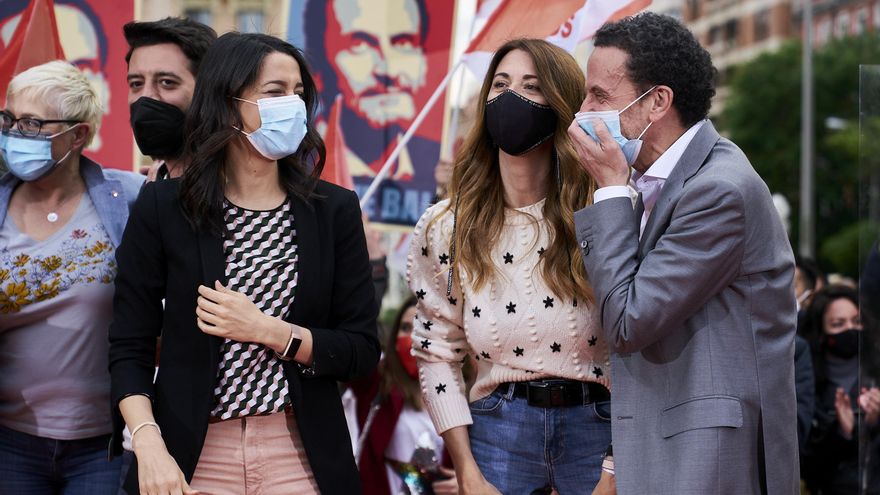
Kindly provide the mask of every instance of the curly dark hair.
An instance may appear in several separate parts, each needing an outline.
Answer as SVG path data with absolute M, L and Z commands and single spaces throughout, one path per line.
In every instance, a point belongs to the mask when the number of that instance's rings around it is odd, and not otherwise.
M 650 12 L 646 12 L 605 25 L 595 34 L 595 47 L 615 47 L 628 54 L 627 71 L 630 78 L 643 92 L 655 85 L 665 85 L 672 89 L 674 96 L 672 104 L 679 114 L 683 126 L 688 127 L 707 117 L 715 91 L 716 70 L 707 51 L 702 47 L 690 31 L 674 18 Z

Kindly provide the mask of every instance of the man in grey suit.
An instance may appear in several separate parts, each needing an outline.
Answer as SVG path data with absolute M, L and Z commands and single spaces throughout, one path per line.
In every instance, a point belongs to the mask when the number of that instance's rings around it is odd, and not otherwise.
M 646 13 L 604 26 L 595 36 L 595 48 L 588 62 L 584 112 L 626 110 L 618 114 L 580 115 L 568 130 L 584 167 L 598 182 L 593 204 L 575 213 L 576 232 L 607 340 L 612 349 L 612 416 L 614 483 L 622 494 L 797 494 L 799 479 L 793 360 L 796 310 L 793 288 L 794 261 L 791 248 L 766 186 L 738 147 L 718 134 L 707 118 L 716 73 L 709 56 L 686 28 L 672 18 Z M 641 191 L 634 207 L 628 183 Z M 612 479 L 605 475 L 599 491 Z

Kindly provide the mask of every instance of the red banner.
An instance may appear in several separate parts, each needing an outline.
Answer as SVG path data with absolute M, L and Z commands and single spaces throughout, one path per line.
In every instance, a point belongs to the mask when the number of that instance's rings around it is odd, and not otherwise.
M 129 124 L 129 114 L 127 102 L 127 67 L 124 59 L 127 47 L 121 27 L 134 18 L 134 0 L 54 0 L 54 10 L 61 44 L 66 58 L 82 70 L 97 89 L 105 110 L 100 130 L 94 141 L 85 154 L 104 166 L 128 170 L 133 169 L 133 139 Z M 29 3 L 29 0 L 1 0 L 0 5 L 0 51 L 4 52 Z

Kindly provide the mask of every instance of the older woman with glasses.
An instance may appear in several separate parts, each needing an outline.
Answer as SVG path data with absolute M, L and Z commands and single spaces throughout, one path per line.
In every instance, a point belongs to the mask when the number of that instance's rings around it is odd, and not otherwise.
M 115 494 L 119 486 L 120 461 L 107 462 L 106 452 L 112 425 L 109 407 L 110 385 L 107 332 L 110 324 L 116 267 L 114 255 L 128 217 L 129 205 L 133 203 L 144 178 L 132 173 L 105 169 L 81 154 L 97 131 L 102 113 L 98 96 L 81 71 L 66 62 L 55 61 L 26 70 L 11 80 L 0 122 L 0 157 L 9 169 L 0 179 L 0 393 L 0 493 L 31 494 Z

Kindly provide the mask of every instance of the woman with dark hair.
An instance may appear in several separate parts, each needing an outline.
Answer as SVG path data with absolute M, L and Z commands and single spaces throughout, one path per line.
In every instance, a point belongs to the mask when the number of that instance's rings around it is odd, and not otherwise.
M 316 105 L 316 88 L 300 50 L 268 35 L 228 33 L 211 46 L 201 65 L 188 118 L 186 154 L 190 164 L 182 179 L 149 184 L 137 201 L 117 255 L 119 273 L 110 338 L 110 365 L 116 436 L 112 449 L 118 454 L 123 418 L 130 430 L 136 459 L 124 487 L 131 493 L 189 493 L 192 489 L 213 493 L 359 493 L 360 487 L 336 382 L 370 374 L 379 359 L 379 345 L 374 331 L 377 311 L 360 212 L 356 194 L 317 180 L 324 163 L 324 146 L 312 123 Z M 160 331 L 163 338 L 157 377 L 153 385 L 153 356 Z
M 826 286 L 815 294 L 804 318 L 804 334 L 811 344 L 816 380 L 816 406 L 802 474 L 813 495 L 859 493 L 858 446 L 860 415 L 868 426 L 877 426 L 879 403 L 867 399 L 878 395 L 876 389 L 860 388 L 859 353 L 863 327 L 859 309 L 858 294 L 854 288 L 840 284 Z
M 413 338 L 426 406 L 450 453 L 463 493 L 577 493 L 585 493 L 597 484 L 611 434 L 609 403 L 611 385 L 608 348 L 593 313 L 592 291 L 586 279 L 574 231 L 573 212 L 591 203 L 594 182 L 581 167 L 566 129 L 584 97 L 584 75 L 573 58 L 562 49 L 541 40 L 511 40 L 495 53 L 483 82 L 474 125 L 456 157 L 448 198 L 427 210 L 415 228 L 409 261 L 409 285 L 419 300 Z M 475 383 L 467 395 L 460 365 L 469 353 L 478 363 Z
M 434 494 L 458 494 L 454 471 L 440 466 L 445 451 L 442 439 L 436 433 L 425 409 L 418 378 L 418 371 L 412 351 L 412 334 L 416 311 L 416 298 L 411 298 L 404 302 L 385 340 L 384 357 L 376 374 L 369 380 L 351 383 L 358 402 L 358 423 L 361 428 L 358 466 L 365 493 L 372 495 L 414 493 L 429 486 Z

